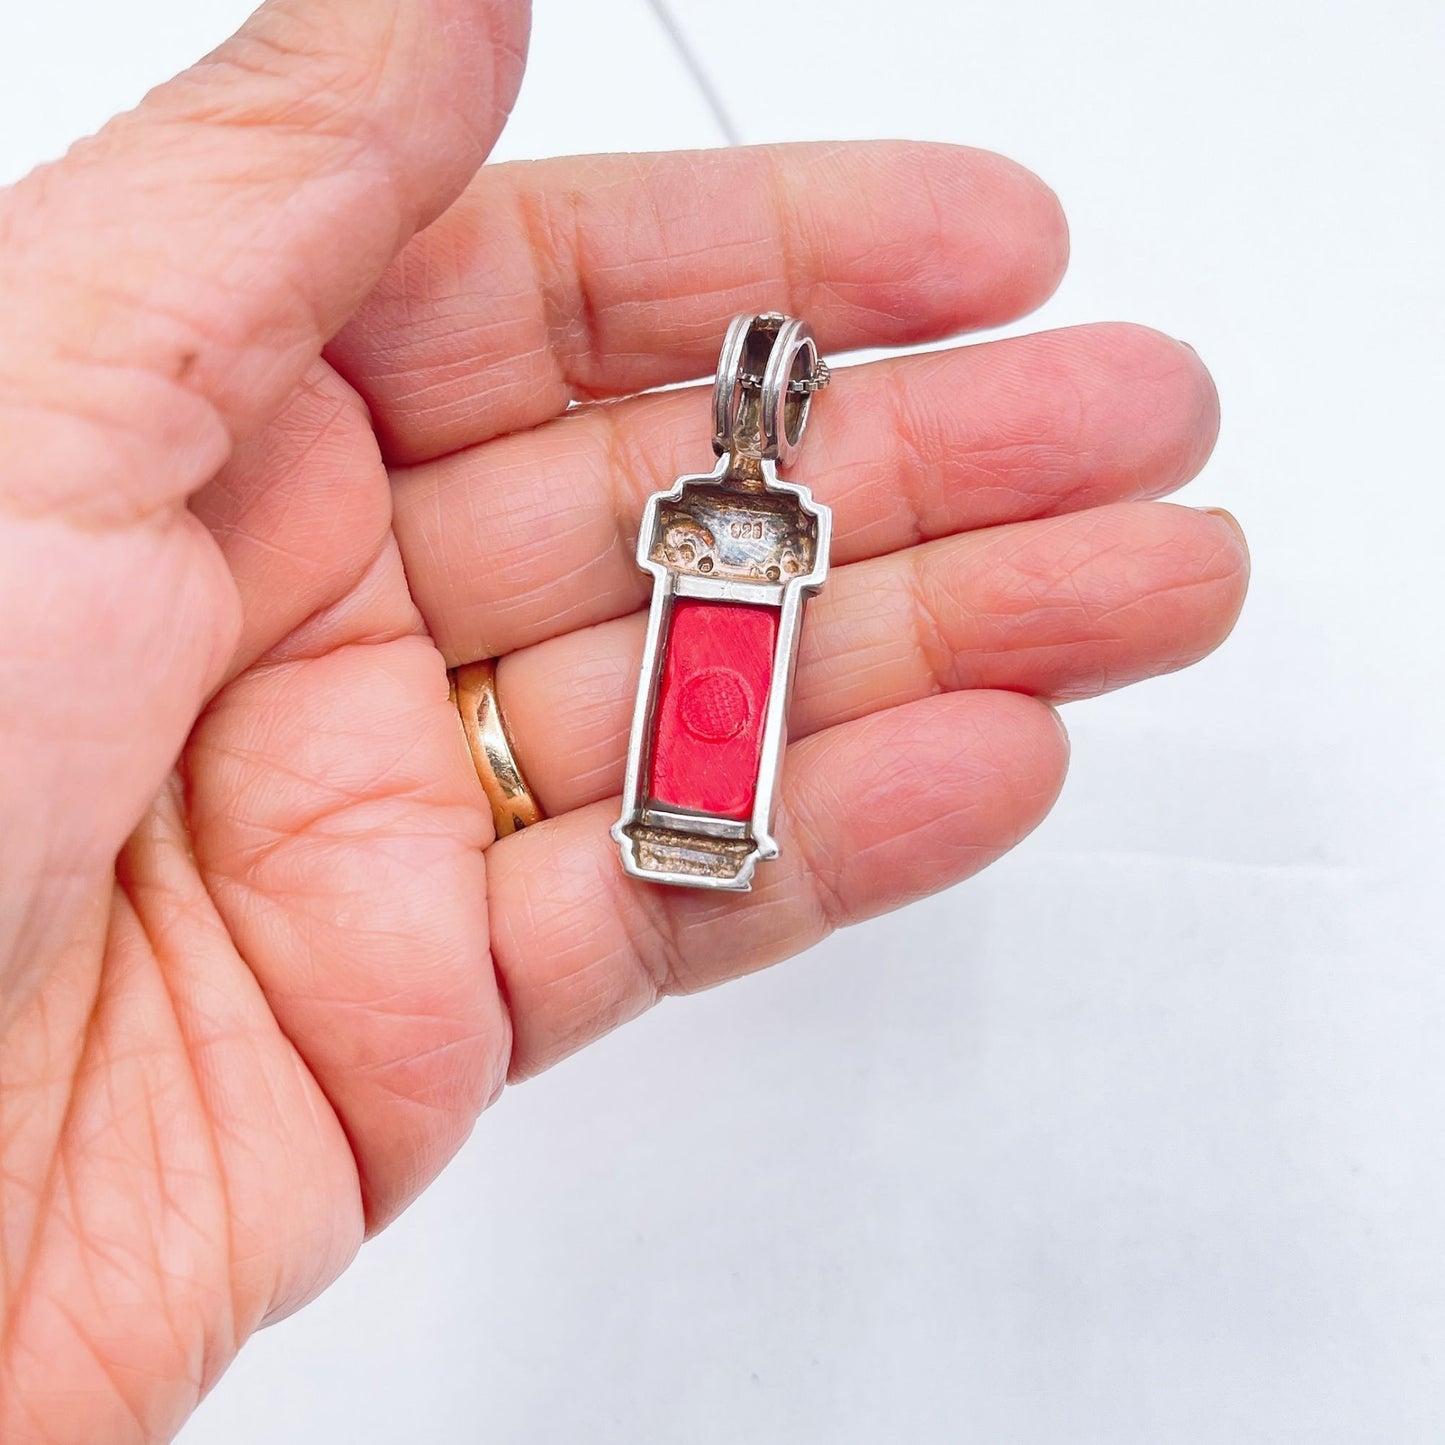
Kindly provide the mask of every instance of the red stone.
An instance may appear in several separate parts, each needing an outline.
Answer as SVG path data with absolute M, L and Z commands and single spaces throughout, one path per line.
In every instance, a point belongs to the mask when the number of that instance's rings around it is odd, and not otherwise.
M 673 603 L 657 706 L 649 792 L 656 805 L 741 820 L 750 818 L 756 794 L 763 727 L 769 693 L 779 614 L 776 608 L 689 599 Z

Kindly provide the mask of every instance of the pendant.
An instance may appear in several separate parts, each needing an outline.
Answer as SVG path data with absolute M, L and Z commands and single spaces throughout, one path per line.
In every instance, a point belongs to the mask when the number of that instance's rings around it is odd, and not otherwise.
M 630 743 L 621 818 L 612 828 L 626 873 L 657 884 L 748 891 L 756 864 L 779 854 L 770 828 L 786 739 L 788 707 L 805 600 L 822 586 L 829 564 L 831 513 L 802 486 L 779 480 L 778 470 L 792 464 L 802 441 L 813 396 L 830 377 L 807 323 L 774 313 L 735 317 L 723 343 L 714 390 L 714 449 L 720 460 L 710 473 L 680 477 L 671 489 L 652 495 L 642 516 L 637 563 L 655 579 Z

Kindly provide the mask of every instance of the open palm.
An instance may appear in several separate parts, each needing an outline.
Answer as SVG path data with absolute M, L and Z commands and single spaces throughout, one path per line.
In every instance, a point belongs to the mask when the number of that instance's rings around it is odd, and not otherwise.
M 1082 328 L 845 369 L 819 404 L 798 477 L 835 508 L 834 577 L 806 625 L 779 824 L 784 853 L 741 898 L 657 889 L 623 877 L 611 841 L 648 584 L 633 564 L 634 528 L 646 493 L 708 463 L 708 398 L 696 388 L 617 398 L 705 373 L 734 311 L 778 308 L 809 318 L 826 350 L 912 343 L 1014 318 L 1045 298 L 1063 270 L 1067 233 L 1050 192 L 1010 162 L 961 148 L 891 144 L 578 159 L 476 171 L 521 78 L 526 10 L 510 0 L 274 0 L 223 50 L 0 200 L 0 1337 L 0 1440 L 85 1443 L 167 1438 L 253 1330 L 311 1297 L 439 1170 L 495 1094 L 669 994 L 707 986 L 791 954 L 838 927 L 974 873 L 1037 824 L 1061 785 L 1067 746 L 1050 702 L 1079 697 L 1192 662 L 1224 637 L 1244 594 L 1245 549 L 1227 518 L 1145 503 L 1195 474 L 1215 435 L 1215 393 L 1191 350 L 1139 327 Z M 522 764 L 550 819 L 498 844 L 448 697 L 445 666 L 492 655 Z

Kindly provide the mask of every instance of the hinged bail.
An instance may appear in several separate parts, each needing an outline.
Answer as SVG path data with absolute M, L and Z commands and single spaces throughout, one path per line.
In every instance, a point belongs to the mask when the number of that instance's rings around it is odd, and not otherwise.
M 721 350 L 714 390 L 714 453 L 753 463 L 769 461 L 782 468 L 791 464 L 801 446 L 814 393 L 827 385 L 831 377 L 808 323 L 775 312 L 737 315 L 729 326 Z

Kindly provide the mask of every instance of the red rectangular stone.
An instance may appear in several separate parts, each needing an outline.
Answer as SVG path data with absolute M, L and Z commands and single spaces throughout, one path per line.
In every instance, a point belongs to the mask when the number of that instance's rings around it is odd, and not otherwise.
M 745 821 L 751 816 L 757 789 L 763 727 L 771 684 L 779 616 L 778 609 L 739 603 L 683 599 L 673 603 L 665 648 L 652 751 L 649 794 L 656 805 Z

